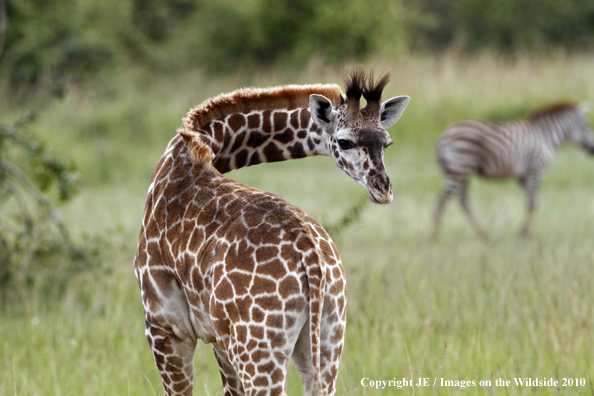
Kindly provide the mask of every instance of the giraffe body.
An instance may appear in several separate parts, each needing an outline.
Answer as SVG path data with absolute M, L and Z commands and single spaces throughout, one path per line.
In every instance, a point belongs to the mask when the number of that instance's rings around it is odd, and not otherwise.
M 346 99 L 338 94 L 330 108 L 324 108 L 312 117 L 307 108 L 299 108 L 284 95 L 271 105 L 269 96 L 279 95 L 277 89 L 241 95 L 226 95 L 207 102 L 189 113 L 178 135 L 171 140 L 151 178 L 135 262 L 135 271 L 141 289 L 146 321 L 146 334 L 167 395 L 191 395 L 193 388 L 193 356 L 198 340 L 212 344 L 220 370 L 225 395 L 285 395 L 285 380 L 288 364 L 292 359 L 299 372 L 306 395 L 334 395 L 339 363 L 343 348 L 346 318 L 346 279 L 338 250 L 325 230 L 304 211 L 276 196 L 238 183 L 223 176 L 221 172 L 253 164 L 321 154 L 330 155 L 338 146 L 323 119 L 318 126 L 317 115 L 337 126 L 341 108 L 346 109 Z M 357 174 L 364 187 L 370 185 L 379 201 L 391 194 L 389 179 L 379 170 L 388 134 L 379 130 L 377 139 L 369 139 L 370 131 L 365 130 L 368 146 L 356 148 L 368 159 L 367 170 L 375 170 L 375 175 L 363 174 L 352 164 L 339 165 L 350 175 Z M 324 90 L 316 86 L 289 90 L 299 103 Z M 345 131 L 346 120 L 341 131 L 354 139 L 356 130 Z

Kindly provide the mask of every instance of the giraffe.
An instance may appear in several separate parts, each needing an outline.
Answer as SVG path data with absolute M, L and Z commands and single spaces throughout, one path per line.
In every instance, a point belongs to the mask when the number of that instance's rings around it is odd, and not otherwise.
M 314 155 L 330 155 L 347 174 L 366 188 L 370 199 L 378 204 L 392 201 L 391 185 L 383 164 L 384 149 L 392 142 L 385 129 L 396 123 L 410 99 L 403 95 L 380 104 L 381 94 L 389 79 L 389 73 L 376 81 L 358 68 L 346 78 L 346 97 L 336 85 L 283 86 L 264 89 L 243 89 L 208 100 L 189 112 L 177 134 L 169 143 L 151 178 L 134 265 L 142 296 L 147 338 L 167 395 L 191 395 L 193 391 L 193 357 L 198 340 L 211 344 L 218 363 L 225 395 L 285 395 L 285 379 L 289 362 L 293 361 L 300 375 L 306 395 L 333 395 L 344 342 L 346 319 L 346 285 L 345 272 L 336 246 L 321 225 L 299 208 L 274 195 L 243 185 L 225 177 L 222 173 L 245 166 Z M 359 103 L 361 95 L 368 101 L 363 109 Z

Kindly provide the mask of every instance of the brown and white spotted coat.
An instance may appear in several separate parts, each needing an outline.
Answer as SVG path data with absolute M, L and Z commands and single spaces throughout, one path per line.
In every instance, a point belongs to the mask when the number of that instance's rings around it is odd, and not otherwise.
M 244 89 L 209 100 L 189 112 L 176 137 L 172 139 L 151 178 L 135 262 L 135 271 L 141 290 L 146 319 L 146 334 L 167 395 L 191 395 L 193 388 L 193 356 L 198 339 L 212 344 L 220 369 L 225 395 L 283 395 L 288 363 L 292 359 L 301 376 L 306 395 L 333 395 L 344 339 L 346 312 L 346 287 L 344 270 L 336 247 L 324 229 L 302 210 L 276 196 L 238 183 L 221 174 L 248 165 L 316 155 L 330 155 L 345 172 L 367 188 L 370 199 L 387 204 L 392 198 L 391 186 L 383 165 L 383 151 L 391 141 L 385 129 L 397 121 L 408 102 L 408 97 L 396 97 L 380 105 L 381 92 L 389 80 L 385 77 L 375 82 L 357 70 L 347 80 L 346 98 L 335 85 L 291 86 L 263 89 Z M 364 109 L 359 106 L 360 95 L 366 96 L 368 103 Z

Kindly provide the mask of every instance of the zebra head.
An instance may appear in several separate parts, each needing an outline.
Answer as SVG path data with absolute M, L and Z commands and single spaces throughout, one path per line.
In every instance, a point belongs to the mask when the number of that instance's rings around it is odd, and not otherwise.
M 390 78 L 389 72 L 375 81 L 371 72 L 368 76 L 362 69 L 356 69 L 345 78 L 346 90 L 346 98 L 343 97 L 342 103 L 334 108 L 328 99 L 320 95 L 310 95 L 310 112 L 315 123 L 324 130 L 329 154 L 340 168 L 355 181 L 366 189 L 369 199 L 376 203 L 383 204 L 391 203 L 393 197 L 391 183 L 386 171 L 383 160 L 385 149 L 394 142 L 386 130 L 396 123 L 405 109 L 410 99 L 408 96 L 398 96 L 381 103 L 381 95 Z M 360 106 L 361 95 L 368 102 L 364 108 Z
M 594 156 L 594 136 L 587 120 L 587 115 L 591 109 L 590 103 L 583 102 L 577 106 L 578 114 L 574 122 L 574 126 L 570 130 L 568 139 L 573 143 L 582 147 Z

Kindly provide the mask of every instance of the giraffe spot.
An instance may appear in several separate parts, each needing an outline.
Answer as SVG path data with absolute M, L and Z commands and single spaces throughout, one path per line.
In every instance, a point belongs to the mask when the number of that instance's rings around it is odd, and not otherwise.
M 158 337 L 154 340 L 154 348 L 158 351 L 163 355 L 169 355 L 173 353 L 173 350 L 169 344 L 166 338 Z M 164 359 L 163 357 L 162 364 L 166 363 L 165 362 Z
M 332 269 L 332 274 L 335 279 L 339 279 L 343 278 L 342 272 L 341 272 L 339 267 L 336 267 Z M 344 283 L 342 280 L 340 281 Z
M 323 309 L 323 313 L 322 315 L 331 323 L 336 322 L 339 320 L 338 316 L 335 311 L 336 307 L 336 303 L 335 303 L 333 298 L 327 295 L 326 294 L 326 298 L 324 300 Z
M 310 130 L 314 132 L 317 135 L 321 135 L 322 133 L 322 128 L 317 125 L 318 124 L 312 123 Z M 318 139 L 313 139 L 317 142 L 315 143 L 318 144 L 320 143 L 320 140 Z
M 302 109 L 300 113 L 300 118 L 301 128 L 303 129 L 307 129 L 308 127 L 311 116 L 309 109 Z
M 332 360 L 332 349 L 329 348 L 325 346 L 322 346 L 321 349 L 320 353 L 322 360 L 328 362 Z
M 262 326 L 250 325 L 249 328 L 250 336 L 256 339 L 263 339 L 264 335 L 264 329 Z
M 220 156 L 222 157 L 217 157 L 213 164 L 216 169 L 221 173 L 225 173 L 231 170 L 230 167 L 230 160 L 228 157 Z M 227 147 L 229 146 L 224 146 Z
M 245 366 L 245 370 L 249 375 L 253 377 L 256 373 L 256 368 L 254 364 L 250 363 Z
M 247 124 L 248 122 L 248 128 L 252 129 L 256 129 L 260 128 L 260 123 L 261 119 L 259 114 L 252 114 L 248 116 Z
M 273 118 L 274 122 L 274 130 L 279 131 L 285 128 L 286 129 L 288 116 L 287 115 L 284 111 L 280 111 L 278 112 L 274 112 Z
M 269 327 L 279 328 L 283 328 L 283 316 L 279 314 L 269 314 L 266 319 L 266 326 Z
M 274 331 L 270 330 L 267 330 L 266 335 L 269 340 L 270 340 L 271 346 L 273 348 L 280 348 L 284 346 L 286 342 L 286 340 L 283 332 Z
M 250 295 L 267 294 L 271 294 L 276 292 L 276 283 L 268 279 L 261 277 L 255 277 L 254 281 L 250 289 Z
M 275 363 L 271 361 L 268 362 L 263 364 L 258 365 L 258 370 L 259 372 L 270 373 L 275 369 Z
M 279 293 L 283 299 L 287 299 L 289 296 L 299 294 L 301 291 L 299 283 L 294 276 L 289 276 L 279 283 Z
M 247 149 L 244 149 L 240 151 L 235 155 L 235 167 L 236 169 L 243 168 L 247 164 L 248 156 L 249 153 Z
M 299 141 L 292 146 L 288 147 L 289 153 L 290 151 L 292 159 L 302 158 L 306 157 L 306 154 L 304 150 L 303 146 Z
M 294 139 L 294 135 L 292 130 L 290 129 L 285 129 L 283 132 L 274 134 L 273 137 L 275 140 L 283 144 L 286 144 L 290 142 Z
M 338 299 L 337 304 L 339 312 L 343 312 L 343 316 L 344 315 L 345 301 L 344 297 L 342 296 L 341 295 Z
M 238 130 L 246 125 L 246 121 L 244 115 L 240 114 L 234 114 L 229 117 L 228 124 L 231 129 L 235 132 L 240 131 Z M 219 141 L 221 140 L 216 139 Z
M 294 326 L 296 322 L 296 318 L 290 315 L 285 315 L 285 320 L 287 329 L 288 328 L 290 328 Z
M 280 161 L 284 159 L 283 151 L 280 150 L 276 144 L 272 141 L 270 143 L 265 146 L 263 150 L 263 154 L 265 155 L 267 162 L 273 162 Z
M 257 341 L 253 340 L 250 340 L 246 346 L 247 350 L 250 351 L 254 350 L 257 346 L 258 345 Z
M 263 162 L 261 159 L 259 154 L 258 151 L 254 151 L 252 154 L 248 163 L 248 166 L 255 165 Z
M 312 151 L 314 150 L 315 146 L 311 138 L 309 138 L 308 140 L 307 138 L 307 142 L 308 148 L 311 152 Z
M 155 353 L 152 355 L 154 356 L 155 362 L 161 372 L 162 368 L 163 370 L 163 366 L 165 363 L 165 359 L 164 355 Z M 156 349 L 158 350 L 159 349 L 155 347 L 155 349 Z
M 252 276 L 242 273 L 234 271 L 227 274 L 228 279 L 230 280 L 233 285 L 235 291 L 235 295 L 240 296 L 245 294 L 248 292 L 248 288 L 252 278 Z
M 315 252 L 313 252 L 305 256 L 305 260 L 306 266 L 313 266 L 317 265 L 321 261 L 317 253 Z
M 270 357 L 270 353 L 266 351 L 262 350 L 256 350 L 256 351 L 252 353 L 252 361 L 257 364 L 258 363 L 262 360 L 267 359 Z M 262 338 L 263 336 L 263 331 L 262 333 Z
M 297 134 L 297 138 L 302 139 L 304 139 L 307 135 L 307 134 L 306 130 L 300 130 Z
M 271 135 L 269 134 L 265 134 L 261 133 L 255 130 L 250 132 L 246 145 L 249 147 L 255 148 L 260 147 L 269 139 Z
M 290 123 L 293 129 L 298 129 L 299 127 L 299 111 L 292 111 L 290 115 Z
M 147 252 L 150 257 L 149 264 L 150 265 L 162 265 L 162 256 L 159 244 L 156 242 L 149 242 L 147 245 Z
M 275 246 L 264 246 L 258 248 L 255 253 L 256 253 L 256 260 L 259 262 L 263 262 L 268 261 L 274 258 L 278 255 L 278 248 Z
M 242 353 L 244 354 L 240 355 L 240 359 L 242 362 L 246 363 L 248 362 L 250 358 L 248 354 L 246 353 Z
M 178 382 L 182 381 L 186 378 L 185 377 L 184 373 L 178 372 L 176 372 L 176 367 L 172 366 L 168 362 L 165 366 L 165 370 L 169 372 L 170 379 L 174 382 Z
M 236 338 L 240 343 L 245 344 L 247 341 L 247 335 L 248 331 L 246 326 L 244 325 L 237 325 L 235 328 L 235 334 Z
M 221 280 L 214 291 L 217 298 L 217 299 L 225 301 L 231 299 L 233 296 L 233 289 L 232 285 L 227 278 L 222 278 Z
M 244 142 L 246 135 L 246 133 L 247 132 L 243 131 L 236 135 L 235 136 L 235 137 L 229 153 L 233 153 L 237 151 L 240 147 L 244 146 Z
M 249 322 L 250 320 L 249 311 L 250 313 L 250 308 L 253 304 L 253 300 L 251 296 L 250 295 L 246 295 L 245 297 L 239 298 L 236 299 L 236 305 L 238 306 L 240 318 L 242 321 Z
M 283 387 L 282 385 L 270 389 L 270 396 L 279 396 L 283 394 Z M 267 395 L 262 395 L 265 396 Z
M 186 380 L 174 384 L 173 387 L 172 387 L 175 392 L 180 393 L 186 389 L 190 384 L 189 380 L 186 379 Z
M 306 304 L 305 300 L 302 296 L 298 296 L 290 299 L 285 302 L 285 311 L 292 312 L 302 312 L 305 310 Z
M 267 377 L 263 376 L 257 376 L 253 381 L 253 385 L 259 387 L 266 387 L 269 385 L 269 381 Z
M 255 248 L 248 246 L 247 242 L 242 239 L 239 243 L 233 244 L 228 247 L 226 254 L 225 263 L 225 267 L 227 271 L 231 271 L 235 269 L 240 269 L 249 272 L 253 272 L 255 268 L 255 264 L 252 255 Z
M 222 124 L 218 122 L 214 122 L 211 124 L 211 128 L 214 133 L 210 134 L 214 136 L 214 139 L 218 142 L 223 142 L 224 140 L 224 134 L 223 130 L 224 130 L 223 124 Z
M 280 300 L 275 296 L 263 296 L 255 298 L 255 303 L 261 307 L 264 311 L 278 311 L 282 309 L 282 304 Z
M 268 133 L 272 132 L 272 126 L 271 119 L 272 111 L 270 110 L 264 110 L 262 114 L 262 128 L 261 128 L 263 132 Z
M 331 341 L 334 345 L 338 344 L 343 342 L 344 336 L 344 327 L 339 325 L 340 326 L 335 326 L 334 330 L 332 334 Z
M 251 319 L 255 322 L 259 323 L 264 321 L 265 317 L 265 313 L 263 310 L 256 306 L 253 306 L 251 310 Z
M 235 303 L 232 301 L 225 304 L 224 303 L 225 308 L 225 312 L 226 312 L 228 317 L 232 323 L 237 323 L 239 320 L 239 315 L 238 308 Z
M 283 381 L 285 376 L 283 372 L 280 368 L 276 368 L 272 373 L 271 375 L 271 379 L 273 383 L 278 383 Z
M 313 250 L 315 246 L 312 240 L 308 237 L 304 235 L 303 235 L 297 240 L 296 245 L 297 249 L 306 252 L 310 250 Z
M 343 293 L 344 291 L 344 282 L 341 280 L 343 279 L 340 279 L 332 285 L 329 290 L 329 293 L 333 295 L 339 295 Z
M 265 264 L 258 265 L 258 273 L 262 275 L 267 275 L 272 277 L 278 280 L 286 276 L 287 272 L 284 266 L 281 261 L 277 259 Z

